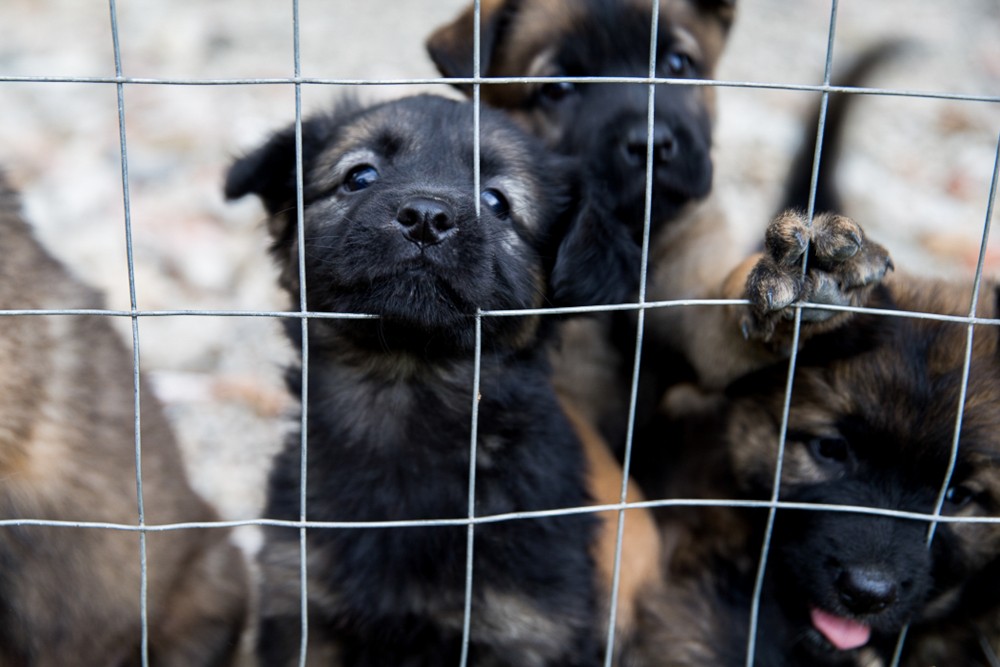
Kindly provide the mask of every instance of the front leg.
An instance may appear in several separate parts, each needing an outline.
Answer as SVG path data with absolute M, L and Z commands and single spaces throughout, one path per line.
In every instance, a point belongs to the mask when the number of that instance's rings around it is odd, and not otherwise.
M 787 353 L 791 342 L 796 303 L 807 302 L 824 305 L 861 306 L 866 304 L 873 289 L 894 266 L 886 249 L 867 238 L 859 225 L 843 215 L 825 214 L 816 217 L 810 227 L 807 217 L 798 212 L 788 211 L 774 219 L 767 229 L 764 252 L 750 270 L 745 282 L 745 296 L 751 303 L 740 321 L 744 338 L 765 342 L 779 352 Z M 805 339 L 840 326 L 853 315 L 849 312 L 803 307 L 801 338 Z
M 687 358 L 697 373 L 697 387 L 703 391 L 719 391 L 736 378 L 787 357 L 790 352 L 796 303 L 806 301 L 818 304 L 862 306 L 867 302 L 873 289 L 893 266 L 888 253 L 882 246 L 868 239 L 858 224 L 843 216 L 826 214 L 815 217 L 811 227 L 804 214 L 789 211 L 772 220 L 766 231 L 764 251 L 727 264 L 731 268 L 725 279 L 716 279 L 715 289 L 708 291 L 706 297 L 730 300 L 747 299 L 751 305 L 701 306 L 671 309 L 683 315 L 677 326 Z M 804 308 L 800 341 L 841 325 L 851 317 L 850 313 L 816 308 Z M 727 259 L 724 237 L 719 237 L 723 259 Z

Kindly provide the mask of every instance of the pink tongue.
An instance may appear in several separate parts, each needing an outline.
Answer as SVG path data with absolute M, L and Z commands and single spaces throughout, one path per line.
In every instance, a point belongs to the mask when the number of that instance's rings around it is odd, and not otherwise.
M 814 627 L 836 648 L 840 650 L 848 650 L 858 648 L 866 644 L 870 637 L 870 628 L 858 622 L 832 615 L 814 607 L 811 611 L 811 617 Z

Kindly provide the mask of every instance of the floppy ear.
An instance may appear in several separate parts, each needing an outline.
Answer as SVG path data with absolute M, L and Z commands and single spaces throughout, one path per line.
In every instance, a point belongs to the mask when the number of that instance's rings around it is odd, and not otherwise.
M 226 177 L 224 192 L 227 199 L 231 200 L 252 194 L 260 198 L 269 215 L 267 225 L 274 242 L 274 249 L 290 243 L 295 231 L 296 171 L 295 126 L 276 132 L 265 144 L 243 157 L 238 159 L 231 165 Z M 303 154 L 303 170 L 306 162 Z M 303 153 L 306 144 L 303 140 Z M 303 124 L 303 136 L 306 129 Z
M 474 6 L 470 4 L 455 20 L 436 29 L 425 42 L 428 53 L 442 75 L 451 78 L 473 78 L 474 24 Z M 519 0 L 482 0 L 480 8 L 480 44 L 481 50 L 480 75 L 486 75 L 490 70 L 494 54 L 511 18 L 516 12 Z M 471 85 L 457 83 L 456 87 L 464 91 L 471 91 Z
M 229 168 L 224 185 L 224 192 L 227 199 L 232 200 L 251 194 L 257 195 L 262 201 L 269 213 L 273 215 L 285 208 L 290 200 L 294 200 L 295 186 L 295 135 L 294 126 L 276 133 L 263 145 L 243 157 L 236 160 Z
M 296 164 L 295 129 L 294 125 L 274 133 L 267 142 L 243 157 L 236 160 L 230 167 L 225 180 L 224 193 L 229 201 L 253 194 L 260 198 L 270 217 L 268 225 L 270 233 L 278 246 L 287 241 L 294 228 L 296 193 Z M 360 108 L 356 100 L 348 98 L 342 101 L 332 114 L 313 117 L 302 121 L 302 156 L 303 180 L 316 156 L 330 141 L 340 120 Z
M 552 299 L 556 306 L 576 306 L 620 303 L 634 299 L 638 289 L 641 257 L 641 249 L 634 241 L 625 225 L 618 223 L 613 216 L 603 213 L 593 202 L 584 201 L 569 222 L 558 248 L 551 278 Z

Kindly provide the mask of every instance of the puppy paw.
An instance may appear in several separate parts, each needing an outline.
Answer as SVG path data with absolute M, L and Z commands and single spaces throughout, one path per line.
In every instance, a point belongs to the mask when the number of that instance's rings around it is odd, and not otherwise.
M 790 210 L 774 219 L 766 230 L 764 255 L 751 270 L 746 283 L 746 297 L 750 302 L 749 310 L 741 320 L 744 336 L 750 339 L 770 341 L 781 323 L 792 320 L 795 315 L 794 302 L 806 302 L 843 306 L 859 306 L 865 303 L 870 292 L 894 266 L 886 249 L 867 238 L 859 225 L 847 217 L 833 214 L 815 216 L 811 229 L 804 214 Z M 840 311 L 804 308 L 801 315 L 804 326 L 830 325 L 834 319 L 846 315 Z M 802 262 L 806 261 L 806 270 L 803 275 Z

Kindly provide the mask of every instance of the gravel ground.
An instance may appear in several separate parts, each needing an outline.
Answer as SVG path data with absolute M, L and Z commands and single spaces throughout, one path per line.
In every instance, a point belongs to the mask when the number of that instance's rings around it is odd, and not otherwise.
M 294 89 L 288 85 L 204 86 L 134 84 L 124 87 L 130 195 L 139 308 L 277 310 L 285 305 L 273 286 L 274 272 L 266 255 L 262 212 L 257 202 L 224 203 L 219 188 L 229 160 L 294 118 Z M 969 274 L 979 249 L 1000 125 L 1000 104 L 894 97 L 866 97 L 857 101 L 840 170 L 850 212 L 895 253 L 900 268 L 942 275 Z M 230 518 L 255 517 L 260 508 L 266 466 L 287 427 L 288 402 L 280 384 L 280 368 L 291 356 L 272 319 L 245 317 L 174 317 L 141 320 L 142 358 L 182 438 L 195 484 Z M 26 208 L 44 241 L 86 280 L 104 289 L 112 307 L 128 308 L 116 86 L 109 84 L 0 81 L 0 161 L 23 190 Z M 294 74 L 291 3 L 254 0 L 134 0 L 118 3 L 122 72 L 129 77 L 204 79 L 286 77 Z M 916 47 L 877 75 L 869 85 L 910 90 L 997 96 L 1000 92 L 1000 3 L 996 0 L 846 0 L 840 2 L 834 50 L 835 67 L 869 44 L 897 36 L 909 37 Z M 421 47 L 429 30 L 458 12 L 465 0 L 301 0 L 301 73 L 308 77 L 363 79 L 429 77 L 435 74 Z M 788 160 L 802 133 L 803 116 L 816 94 L 762 89 L 721 88 L 716 184 L 737 231 L 756 239 L 775 204 Z M 0 76 L 114 76 L 113 42 L 107 3 L 75 0 L 4 0 L 0 10 Z M 740 15 L 719 75 L 720 80 L 816 84 L 822 81 L 830 17 L 830 0 L 740 0 Z M 305 111 L 320 108 L 341 91 L 325 86 L 304 86 L 301 94 Z M 377 86 L 359 93 L 372 99 L 411 92 L 411 86 Z M 993 246 L 987 270 L 1000 270 L 1000 250 Z

